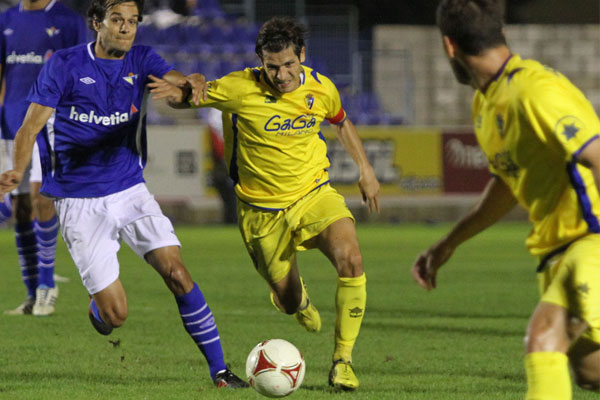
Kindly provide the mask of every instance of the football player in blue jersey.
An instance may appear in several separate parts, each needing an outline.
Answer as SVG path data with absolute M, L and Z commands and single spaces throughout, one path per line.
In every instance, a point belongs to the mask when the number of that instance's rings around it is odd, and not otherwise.
M 4 163 L 4 169 L 11 168 L 11 156 L 14 137 L 25 116 L 29 104 L 26 97 L 39 72 L 54 51 L 84 43 L 86 36 L 85 22 L 81 16 L 55 0 L 24 0 L 0 15 L 0 63 L 5 91 L 3 110 L 0 114 L 1 136 L 0 147 L 2 154 L 0 158 Z M 7 310 L 5 314 L 18 315 L 30 314 L 46 316 L 54 312 L 58 291 L 53 277 L 58 228 L 57 217 L 51 200 L 40 195 L 41 177 L 38 150 L 36 146 L 31 166 L 26 168 L 24 178 L 12 193 L 12 207 L 15 220 L 15 235 L 23 279 L 28 293 L 27 299 L 14 310 Z M 11 217 L 10 198 L 6 198 L 0 205 L 0 220 Z
M 0 192 L 6 192 L 18 186 L 30 161 L 33 145 L 37 137 L 43 174 L 42 193 L 53 198 L 63 236 L 90 297 L 89 317 L 96 330 L 105 335 L 123 324 L 129 313 L 126 294 L 119 278 L 118 249 L 122 240 L 159 273 L 174 296 L 185 328 L 205 356 L 213 382 L 219 387 L 239 388 L 249 386 L 226 367 L 215 320 L 198 286 L 192 279 L 181 258 L 180 245 L 170 222 L 144 184 L 143 171 L 147 159 L 145 121 L 148 75 L 157 76 L 177 85 L 186 85 L 186 77 L 173 69 L 148 46 L 133 46 L 138 24 L 142 20 L 143 0 L 92 0 L 88 13 L 89 26 L 96 32 L 96 41 L 56 52 L 44 66 L 27 98 L 31 103 L 24 120 L 15 137 L 14 168 L 4 173 L 0 179 Z M 37 134 L 46 123 L 49 129 Z

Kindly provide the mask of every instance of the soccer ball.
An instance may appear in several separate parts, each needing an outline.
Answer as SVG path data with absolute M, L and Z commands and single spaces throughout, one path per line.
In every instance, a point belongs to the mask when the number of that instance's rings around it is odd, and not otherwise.
M 303 357 L 299 350 L 292 344 L 287 341 L 280 339 L 270 339 L 257 344 L 252 350 L 249 355 L 246 362 L 246 373 L 250 384 L 256 391 L 265 396 L 275 398 L 286 396 L 297 390 L 303 380 L 305 372 L 305 362 Z

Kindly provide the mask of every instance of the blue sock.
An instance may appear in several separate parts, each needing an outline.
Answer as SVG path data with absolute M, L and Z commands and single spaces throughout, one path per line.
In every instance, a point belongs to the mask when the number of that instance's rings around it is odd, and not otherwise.
M 55 286 L 54 278 L 53 278 L 55 262 L 57 238 L 59 226 L 58 220 L 56 214 L 48 221 L 44 221 L 34 220 L 35 231 L 38 248 L 38 272 L 38 285 L 45 285 L 50 288 Z
M 16 245 L 19 256 L 19 260 L 21 265 L 21 269 L 23 280 L 27 288 L 29 298 L 35 298 L 35 294 L 37 286 L 38 276 L 38 262 L 36 238 L 32 222 L 26 222 L 24 223 L 17 223 L 14 228 L 15 231 Z
M 188 333 L 196 343 L 205 357 L 209 365 L 210 374 L 213 379 L 218 372 L 226 368 L 218 330 L 211 311 L 206 303 L 202 293 L 195 282 L 193 289 L 188 293 L 184 295 L 175 297 L 185 328 Z
M 7 192 L 4 196 L 3 202 L 0 202 L 0 223 L 4 222 L 12 216 L 12 205 L 10 196 Z

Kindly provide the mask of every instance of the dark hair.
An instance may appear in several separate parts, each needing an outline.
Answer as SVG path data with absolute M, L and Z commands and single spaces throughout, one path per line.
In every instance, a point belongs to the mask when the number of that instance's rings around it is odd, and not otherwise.
M 307 33 L 306 27 L 299 23 L 294 19 L 290 17 L 273 17 L 262 25 L 258 33 L 255 50 L 256 54 L 262 59 L 263 55 L 263 50 L 274 53 L 279 52 L 287 48 L 288 46 L 293 45 L 295 54 L 300 57 L 301 51 L 305 44 L 305 37 Z
M 90 29 L 95 30 L 94 25 L 94 21 L 100 22 L 104 20 L 107 11 L 111 8 L 119 4 L 130 2 L 134 2 L 137 6 L 139 14 L 138 18 L 138 22 L 142 22 L 142 17 L 144 5 L 144 0 L 92 0 L 87 12 L 87 19 L 88 25 Z
M 477 55 L 485 50 L 507 44 L 502 30 L 503 26 L 503 12 L 501 4 L 496 0 L 442 0 L 437 9 L 437 23 L 442 34 L 454 40 L 462 51 L 468 55 Z

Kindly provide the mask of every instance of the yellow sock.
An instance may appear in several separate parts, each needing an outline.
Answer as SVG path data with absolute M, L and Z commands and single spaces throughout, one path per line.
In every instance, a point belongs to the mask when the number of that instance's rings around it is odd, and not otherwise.
M 568 367 L 568 359 L 565 354 L 558 352 L 536 352 L 527 354 L 525 361 L 528 389 L 526 400 L 572 400 L 571 382 Z
M 360 276 L 347 278 L 345 277 L 339 277 L 336 295 L 336 304 L 337 316 L 335 334 L 335 348 L 333 356 L 334 361 L 340 359 L 352 362 L 352 351 L 361 326 L 366 304 L 366 277 L 364 273 Z

